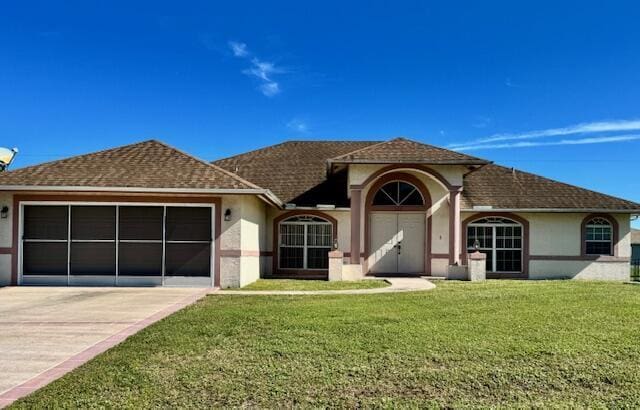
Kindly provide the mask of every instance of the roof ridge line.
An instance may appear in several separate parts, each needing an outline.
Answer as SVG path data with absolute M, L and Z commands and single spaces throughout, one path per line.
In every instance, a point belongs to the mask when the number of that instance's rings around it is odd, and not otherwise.
M 485 163 L 492 163 L 492 161 L 474 156 L 464 153 L 446 148 L 430 144 L 420 141 L 409 138 L 408 137 L 400 136 L 375 144 L 370 145 L 360 149 L 352 151 L 348 153 L 332 158 L 328 160 L 329 162 L 343 160 L 349 160 L 348 156 L 363 152 L 385 144 L 389 144 L 398 141 L 403 141 L 418 145 L 425 148 L 439 150 L 454 153 L 458 155 L 464 156 L 471 160 L 481 161 Z
M 293 140 L 288 140 L 278 143 L 270 145 L 265 146 L 248 151 L 224 157 L 210 161 L 210 162 L 214 164 L 218 162 L 232 160 L 233 158 L 240 157 L 261 151 L 275 148 L 286 144 L 293 143 L 347 143 L 345 144 L 364 143 L 375 144 L 381 141 L 355 140 L 324 140 L 320 139 L 316 140 L 301 140 L 291 139 Z
M 455 153 L 467 156 L 467 157 L 483 161 L 485 161 L 488 163 L 494 163 L 493 161 L 483 158 L 472 155 L 470 155 L 466 153 L 445 147 L 442 147 L 428 143 L 423 142 L 415 140 L 410 138 L 404 137 L 400 137 L 395 139 L 402 139 L 410 142 L 437 149 Z
M 388 143 L 393 140 L 384 140 L 386 141 L 381 141 L 353 151 L 331 158 L 328 159 L 329 163 L 333 160 L 339 159 L 356 153 L 374 147 Z
M 298 142 L 323 143 L 378 143 L 386 141 L 382 141 L 376 140 L 377 141 L 369 140 L 360 140 L 346 139 L 348 140 L 342 139 L 291 139 L 283 142 L 284 143 Z
M 172 146 L 162 141 L 153 139 L 152 141 L 170 149 L 172 149 L 194 160 L 212 168 L 228 175 L 244 184 L 248 185 L 253 188 L 262 189 L 266 191 L 266 189 L 259 186 L 249 181 L 242 178 L 236 174 L 226 170 L 218 166 L 204 160 L 186 152 L 178 148 Z
M 256 152 L 283 145 L 289 141 L 285 141 L 276 144 L 270 145 L 265 146 L 248 151 L 233 155 L 213 160 L 208 163 L 214 164 L 216 162 L 229 160 L 236 157 L 242 156 Z

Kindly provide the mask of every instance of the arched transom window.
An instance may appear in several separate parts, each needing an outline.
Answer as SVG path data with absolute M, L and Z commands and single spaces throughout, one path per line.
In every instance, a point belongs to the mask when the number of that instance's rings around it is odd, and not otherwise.
M 382 186 L 375 194 L 372 205 L 377 206 L 424 206 L 424 199 L 415 185 L 404 181 L 392 181 Z
M 585 246 L 585 253 L 588 255 L 612 255 L 612 233 L 613 231 L 611 223 L 606 219 L 601 217 L 595 217 L 588 221 L 586 225 Z
M 331 250 L 333 245 L 333 226 L 328 220 L 313 216 L 302 215 L 286 219 L 279 224 L 279 268 L 284 270 L 288 269 L 301 270 L 299 269 L 312 270 L 324 270 L 328 269 L 328 254 Z
M 487 217 L 475 221 L 467 226 L 467 248 L 468 252 L 473 252 L 477 248 L 481 252 L 487 254 L 486 267 L 488 272 L 503 273 L 517 273 L 522 272 L 522 241 L 523 230 L 522 225 L 510 219 L 498 217 Z

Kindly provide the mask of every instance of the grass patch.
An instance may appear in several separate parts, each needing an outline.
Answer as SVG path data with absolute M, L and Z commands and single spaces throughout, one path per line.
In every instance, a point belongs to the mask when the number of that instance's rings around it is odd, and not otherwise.
M 485 283 L 438 282 L 436 290 L 425 292 L 350 296 L 212 296 L 149 327 L 52 384 L 15 404 L 16 408 L 85 408 L 90 407 L 165 408 L 238 406 L 259 407 L 365 407 L 492 406 L 519 407 L 640 407 L 640 350 L 638 320 L 640 309 L 640 287 L 614 283 L 563 281 L 489 281 Z
M 373 289 L 390 286 L 388 282 L 381 280 L 340 281 L 331 282 L 324 280 L 307 280 L 273 279 L 262 279 L 242 288 L 242 290 L 257 291 L 298 291 L 329 290 Z

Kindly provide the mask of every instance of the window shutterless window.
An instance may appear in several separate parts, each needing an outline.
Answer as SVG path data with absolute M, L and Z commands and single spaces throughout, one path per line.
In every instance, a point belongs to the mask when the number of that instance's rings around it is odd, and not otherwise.
M 596 217 L 587 222 L 586 226 L 585 245 L 585 253 L 588 255 L 613 255 L 612 239 L 613 235 L 613 228 L 610 222 L 604 218 Z
M 477 243 L 479 251 L 487 255 L 486 266 L 488 272 L 501 273 L 511 273 L 522 272 L 522 226 L 514 221 L 504 218 L 483 218 L 468 225 L 467 232 L 467 248 L 468 252 L 473 252 Z
M 324 270 L 328 269 L 328 254 L 331 250 L 333 245 L 333 227 L 331 223 L 323 219 L 309 216 L 299 216 L 285 220 L 279 224 L 279 268 L 284 270 L 289 269 L 297 269 Z

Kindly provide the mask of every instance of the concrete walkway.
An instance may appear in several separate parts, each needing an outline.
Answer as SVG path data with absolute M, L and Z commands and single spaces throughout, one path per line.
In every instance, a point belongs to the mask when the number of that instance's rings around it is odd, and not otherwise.
M 151 324 L 179 310 L 205 296 L 209 289 L 146 288 L 88 288 L 66 287 L 9 287 L 0 289 L 0 389 L 0 408 L 42 387 L 93 358 Z
M 380 278 L 376 280 L 385 280 L 390 283 L 390 286 L 381 288 L 365 289 L 337 290 L 301 291 L 288 291 L 284 290 L 278 291 L 263 291 L 223 290 L 215 289 L 210 292 L 211 295 L 342 295 L 375 294 L 405 292 L 424 291 L 434 289 L 436 286 L 431 282 L 423 278 Z

